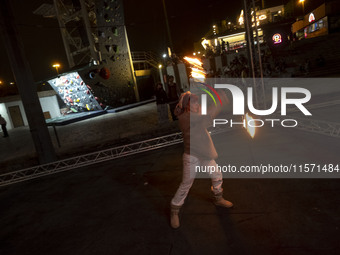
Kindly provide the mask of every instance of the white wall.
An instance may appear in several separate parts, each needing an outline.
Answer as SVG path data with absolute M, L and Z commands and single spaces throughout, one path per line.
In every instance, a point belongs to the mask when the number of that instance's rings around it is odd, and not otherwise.
M 9 119 L 8 113 L 7 110 L 5 103 L 0 103 L 0 113 L 4 119 L 5 119 L 7 123 L 6 127 L 8 128 L 6 129 L 10 129 L 11 125 L 12 125 Z
M 176 82 L 177 83 L 175 75 L 173 66 L 167 66 L 166 69 L 167 67 L 167 72 L 168 76 L 173 76 L 174 78 L 174 82 Z
M 5 103 L 0 103 L 0 114 L 5 118 L 7 122 L 7 126 L 6 126 L 8 130 L 13 129 L 13 124 L 9 114 L 8 107 L 15 106 L 19 106 L 23 121 L 25 126 L 28 126 L 28 123 L 26 115 L 24 109 L 23 104 L 21 101 L 17 100 L 18 101 L 14 101 Z M 50 112 L 51 118 L 55 118 L 60 116 L 61 115 L 56 95 L 52 95 L 54 96 L 51 96 L 39 98 L 40 102 L 43 112 Z
M 176 80 L 176 79 L 173 66 L 167 66 L 167 73 L 170 77 L 170 75 L 174 76 L 174 82 L 177 83 L 178 83 L 179 87 L 185 91 L 189 89 L 189 83 L 187 75 L 186 68 L 184 63 L 180 63 L 178 64 L 177 65 L 179 74 L 180 82 L 179 84 Z
M 55 118 L 61 116 L 56 94 L 52 96 L 40 98 L 40 102 L 43 112 L 50 112 L 50 114 L 51 118 Z
M 189 86 L 188 75 L 186 69 L 186 67 L 184 63 L 180 63 L 176 66 L 178 66 L 179 74 L 181 82 L 181 88 L 185 91 L 189 90 Z

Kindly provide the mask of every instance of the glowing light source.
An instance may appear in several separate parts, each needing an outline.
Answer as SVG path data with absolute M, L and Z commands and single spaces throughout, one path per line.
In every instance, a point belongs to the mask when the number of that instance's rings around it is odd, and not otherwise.
M 240 16 L 238 20 L 239 24 L 242 25 L 244 24 L 244 12 L 242 9 L 241 12 Z
M 207 48 L 207 44 L 209 44 L 208 40 L 204 39 L 203 40 L 201 43 L 205 50 Z
M 310 13 L 309 18 L 310 19 L 308 19 L 310 23 L 315 21 L 315 17 L 314 13 Z
M 60 68 L 60 64 L 58 63 L 56 63 L 51 66 L 54 67 L 56 69 L 57 73 L 58 75 L 59 73 L 58 69 Z
M 299 0 L 299 3 L 303 4 L 302 5 L 303 15 L 304 13 L 304 4 L 305 0 Z
M 158 67 L 159 67 L 160 70 L 162 67 L 162 65 L 160 63 Z
M 259 18 L 259 20 L 263 20 L 267 19 L 267 16 L 265 15 L 260 15 Z
M 274 44 L 278 44 L 282 43 L 282 38 L 281 34 L 277 33 L 273 35 L 272 39 Z
M 246 122 L 246 127 L 245 127 L 247 131 L 251 137 L 252 138 L 254 138 L 256 130 L 255 126 L 250 126 L 249 124 L 249 120 L 251 123 L 254 119 L 247 113 L 244 117 L 244 118 Z
M 168 57 L 166 56 L 168 55 L 164 53 L 162 56 L 164 58 Z

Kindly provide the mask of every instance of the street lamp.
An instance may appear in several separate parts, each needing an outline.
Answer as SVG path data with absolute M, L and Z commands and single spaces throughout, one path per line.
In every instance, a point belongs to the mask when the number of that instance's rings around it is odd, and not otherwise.
M 57 74 L 59 74 L 58 68 L 60 67 L 60 64 L 56 63 L 57 64 L 53 64 L 52 67 L 56 68 Z
M 304 4 L 305 0 L 299 0 L 299 4 L 300 2 L 302 4 L 303 16 L 305 14 L 304 9 Z

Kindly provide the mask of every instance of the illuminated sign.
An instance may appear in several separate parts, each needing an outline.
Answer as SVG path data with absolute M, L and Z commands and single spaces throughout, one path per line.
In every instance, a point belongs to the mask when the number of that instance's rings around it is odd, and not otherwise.
M 272 39 L 274 43 L 274 44 L 278 44 L 282 43 L 282 38 L 281 34 L 277 33 L 278 34 L 274 34 L 272 38 Z
M 264 20 L 268 17 L 265 15 L 260 15 L 259 18 L 259 20 Z
M 241 12 L 240 16 L 238 20 L 239 24 L 242 25 L 244 24 L 244 12 L 242 9 Z
M 313 13 L 310 13 L 309 17 L 309 21 L 310 23 L 315 21 L 315 17 Z

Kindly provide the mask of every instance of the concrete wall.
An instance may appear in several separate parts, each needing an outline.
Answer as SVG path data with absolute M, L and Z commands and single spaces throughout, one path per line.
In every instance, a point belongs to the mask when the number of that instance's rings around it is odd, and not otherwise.
M 187 73 L 185 64 L 181 63 L 180 63 L 176 66 L 178 66 L 179 74 L 181 82 L 181 89 L 183 89 L 185 91 L 189 90 L 189 84 L 188 75 Z
M 178 64 L 177 64 L 179 75 L 180 80 L 179 84 L 176 80 L 176 79 L 174 71 L 174 67 L 172 66 L 167 66 L 167 72 L 168 76 L 174 76 L 174 82 L 177 83 L 178 83 L 180 89 L 182 89 L 185 91 L 187 91 L 189 88 L 189 84 L 188 75 L 186 69 L 186 67 L 184 63 L 180 63 Z

